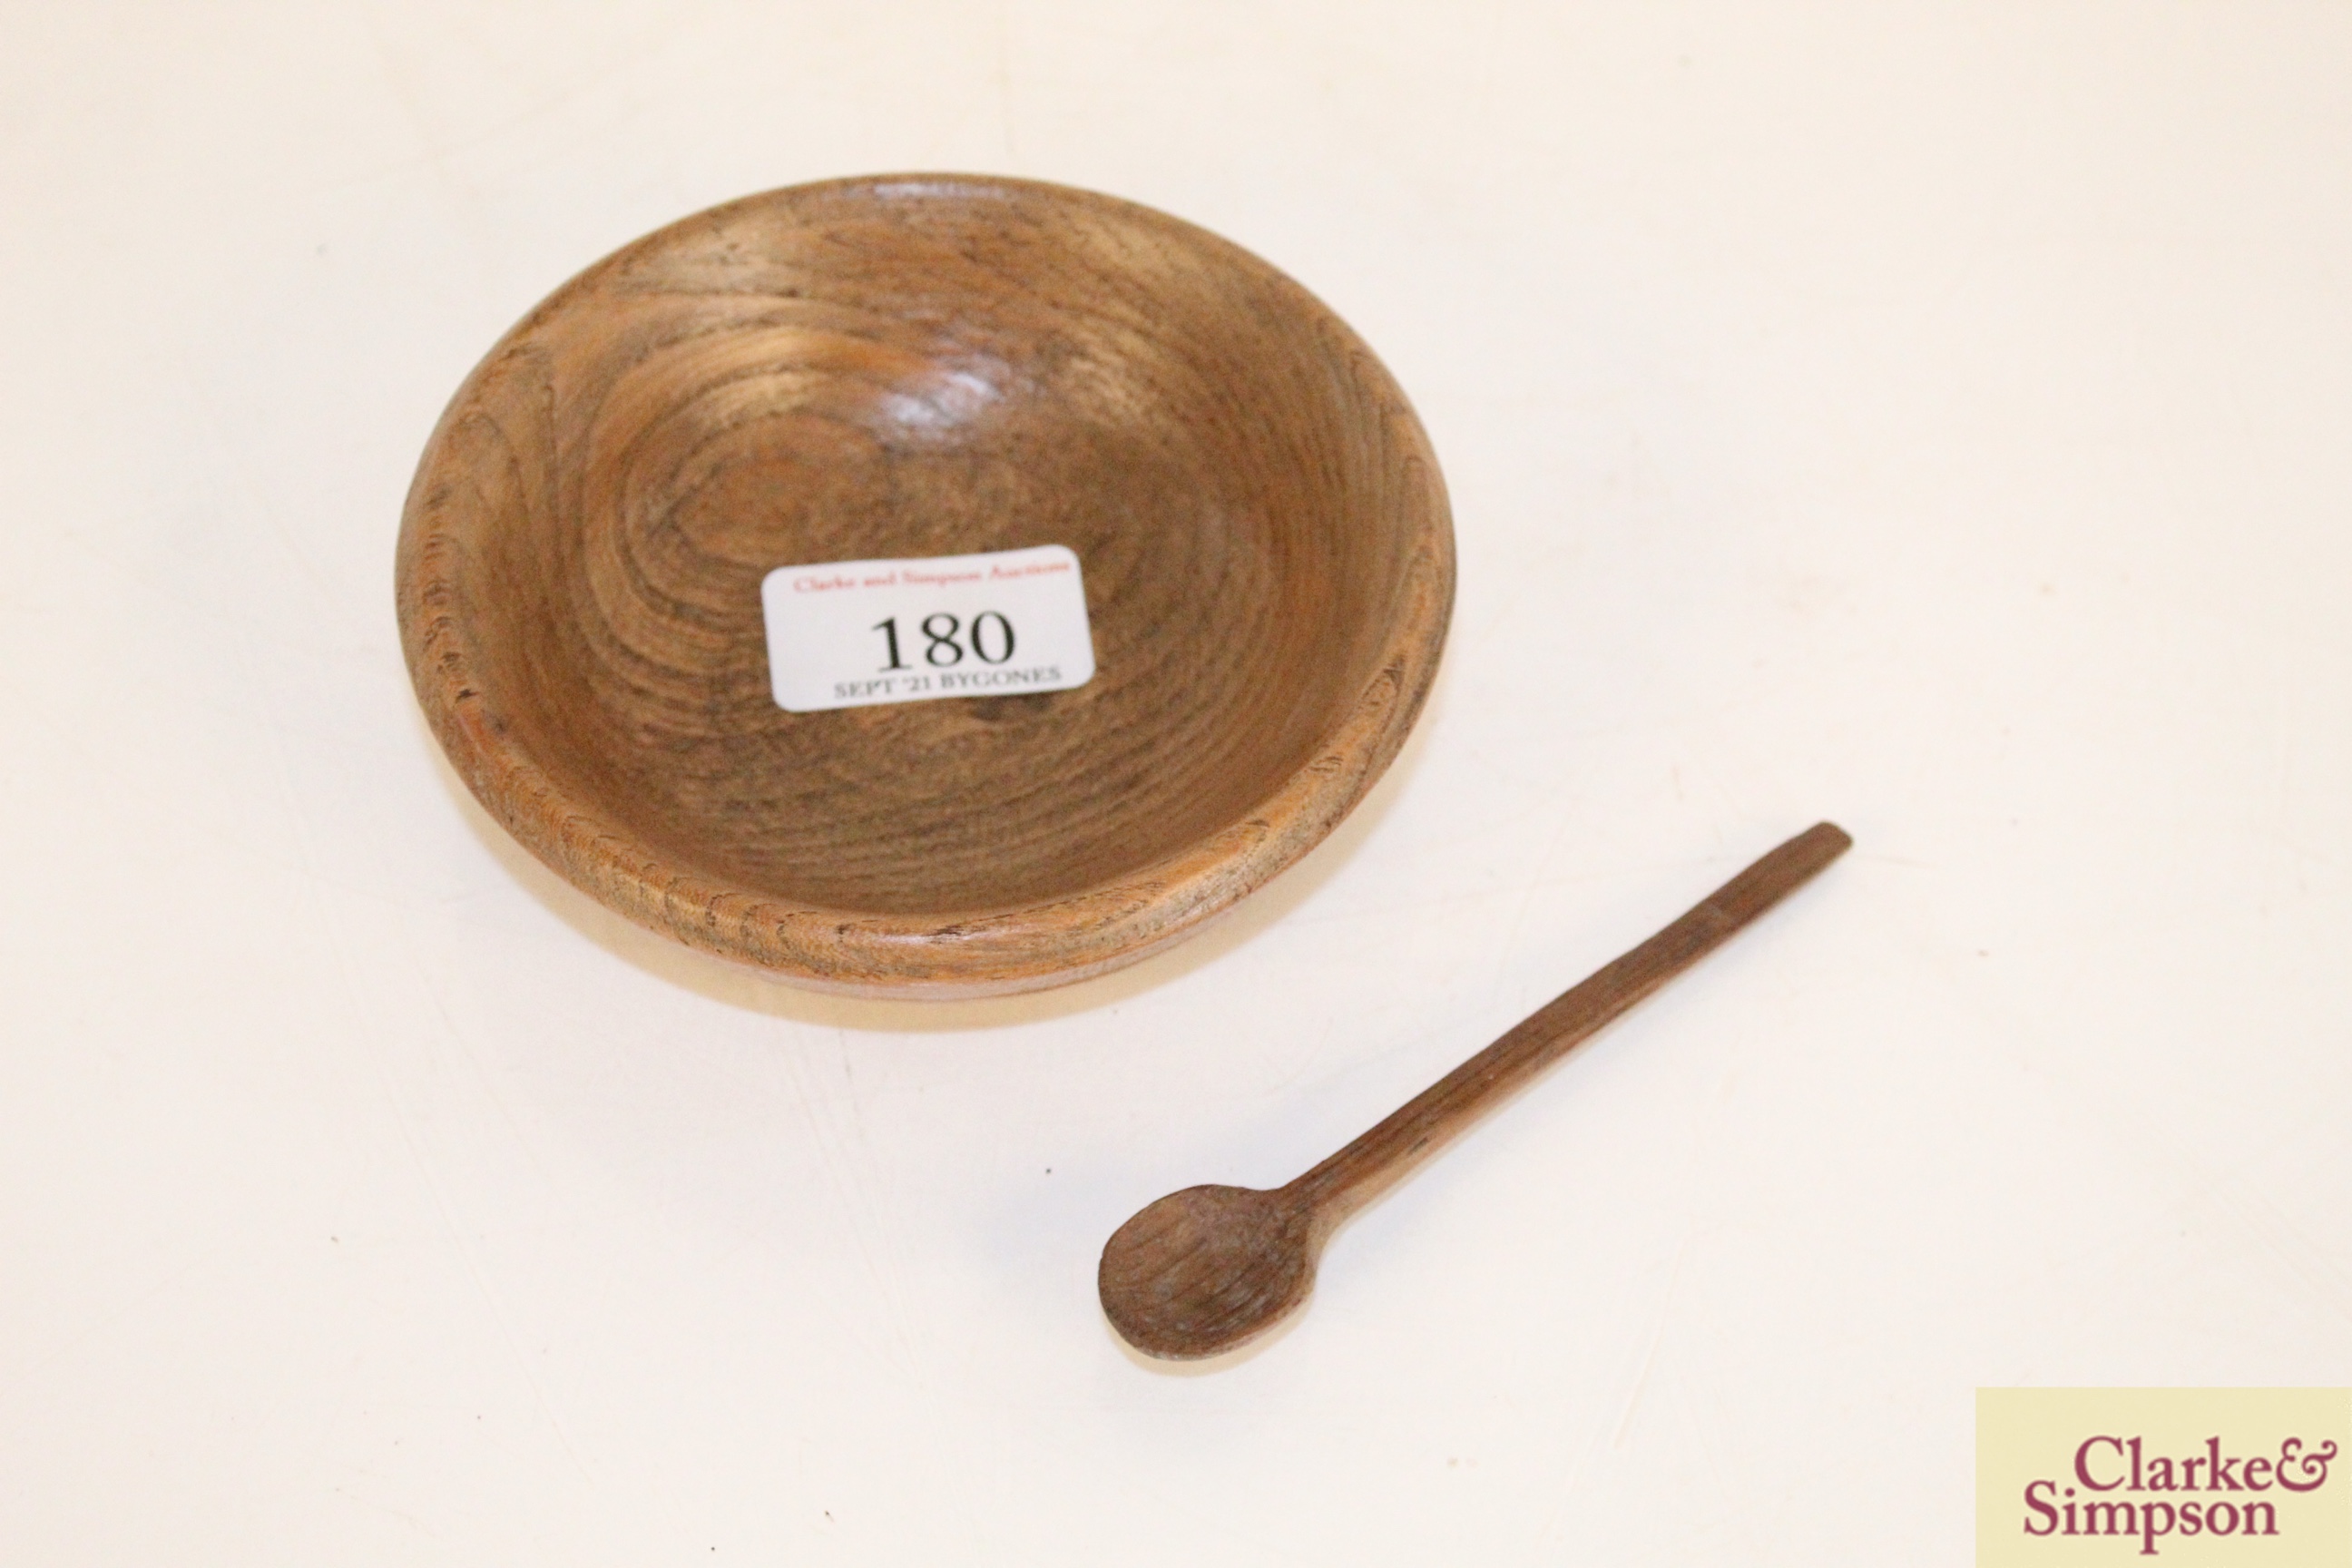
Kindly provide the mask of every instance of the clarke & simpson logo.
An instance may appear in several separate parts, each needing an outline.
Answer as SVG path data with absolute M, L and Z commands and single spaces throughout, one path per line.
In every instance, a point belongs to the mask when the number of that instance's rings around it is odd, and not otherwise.
M 2352 1563 L 2352 1485 L 2341 1458 L 2352 1440 L 2352 1389 L 1979 1389 L 1978 1399 L 1978 1562 L 1980 1568 L 2071 1568 L 2072 1564 L 2160 1557 L 2169 1565 L 2252 1564 L 2267 1568 L 2344 1568 Z

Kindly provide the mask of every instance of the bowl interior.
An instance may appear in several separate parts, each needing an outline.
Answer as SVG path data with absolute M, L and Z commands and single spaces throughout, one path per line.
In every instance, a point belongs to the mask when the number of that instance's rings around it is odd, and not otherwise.
M 803 187 L 719 208 L 649 237 L 575 279 L 513 332 L 459 395 L 420 480 L 465 488 L 465 507 L 443 506 L 472 681 L 490 700 L 501 741 L 531 758 L 553 788 L 658 860 L 728 886 L 820 910 L 936 917 L 1051 902 L 1114 883 L 1245 820 L 1325 747 L 1396 651 L 1397 620 L 1417 552 L 1424 569 L 1444 509 L 1418 429 L 1380 366 L 1319 303 L 1267 266 L 1203 231 L 1105 197 L 1008 182 L 908 179 Z M 777 565 L 981 552 L 1065 544 L 1080 557 L 1098 673 L 1078 689 L 793 714 L 772 699 L 759 588 Z

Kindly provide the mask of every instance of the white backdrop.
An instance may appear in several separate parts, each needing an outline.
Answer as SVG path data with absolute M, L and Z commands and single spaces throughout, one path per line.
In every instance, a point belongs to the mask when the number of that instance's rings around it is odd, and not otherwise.
M 2352 878 L 2352 10 L 2279 5 L 887 4 L 106 5 L 16 3 L 0 58 L 0 629 L 6 996 L 0 1062 L 0 1558 L 21 1563 L 1958 1563 L 1970 1557 L 1973 1390 L 1979 1384 L 2352 1383 L 2352 1030 L 2344 999 Z M 1126 974 L 1030 999 L 932 1007 L 821 1000 L 740 977 L 611 919 L 506 842 L 445 768 L 409 694 L 392 615 L 391 550 L 411 465 L 445 398 L 499 331 L 570 273 L 638 233 L 723 198 L 809 178 L 907 168 L 998 171 L 1100 188 L 1202 223 L 1288 269 L 1363 332 L 1416 401 L 1446 467 L 1459 527 L 1461 595 L 1438 691 L 1400 764 L 1337 837 L 1213 932 Z M 1787 909 L 1606 1035 L 1339 1237 L 1297 1327 L 1235 1365 L 1171 1374 L 1125 1352 L 1093 1301 L 1099 1244 L 1142 1202 L 1192 1182 L 1282 1182 L 1784 835 L 1831 816 L 1859 847 Z

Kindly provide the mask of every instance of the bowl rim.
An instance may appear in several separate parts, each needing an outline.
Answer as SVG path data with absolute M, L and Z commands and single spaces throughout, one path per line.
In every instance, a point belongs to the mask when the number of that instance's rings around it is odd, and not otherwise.
M 863 996 L 948 999 L 1012 994 L 1075 983 L 1140 961 L 1192 934 L 1304 857 L 1359 803 L 1395 757 L 1433 687 L 1450 619 L 1455 577 L 1450 506 L 1433 449 L 1403 392 L 1368 346 L 1322 301 L 1264 259 L 1214 233 L 1145 205 L 1070 185 L 981 174 L 900 174 L 848 176 L 761 191 L 686 216 L 616 249 L 564 282 L 499 339 L 454 394 L 424 449 L 404 505 L 396 557 L 396 605 L 404 651 L 418 700 L 451 764 L 488 814 L 541 861 L 599 903 L 658 933 L 803 988 Z M 1021 196 L 1101 212 L 1202 243 L 1292 291 L 1318 330 L 1340 348 L 1381 404 L 1381 416 L 1419 484 L 1406 487 L 1411 542 L 1396 613 L 1381 640 L 1374 674 L 1308 759 L 1240 819 L 1172 854 L 1087 889 L 1024 904 L 942 916 L 835 910 L 805 904 L 669 862 L 590 802 L 570 794 L 517 742 L 487 689 L 478 640 L 460 613 L 467 552 L 457 534 L 469 512 L 451 499 L 452 443 L 503 361 L 612 271 L 752 206 L 857 192 L 908 200 L 936 195 Z

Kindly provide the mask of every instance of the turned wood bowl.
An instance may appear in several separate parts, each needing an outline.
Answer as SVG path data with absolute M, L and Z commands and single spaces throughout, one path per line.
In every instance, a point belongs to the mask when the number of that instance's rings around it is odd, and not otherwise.
M 802 984 L 868 994 L 966 996 L 1042 988 L 1120 967 L 1181 938 L 1297 860 L 1343 819 L 1395 754 L 1432 685 L 1453 599 L 1453 538 L 1438 464 L 1404 396 L 1362 341 L 1300 286 L 1230 242 L 1149 208 L 1068 188 L 992 177 L 911 176 L 834 181 L 755 195 L 692 216 L 635 242 L 564 285 L 504 337 L 463 384 L 427 444 L 405 508 L 396 572 L 403 644 L 421 703 L 457 773 L 498 821 L 553 870 L 615 911 L 688 944 Z M 761 584 L 782 565 L 976 553 L 1066 545 L 1080 563 L 1097 673 L 1075 689 L 793 712 L 772 692 Z

